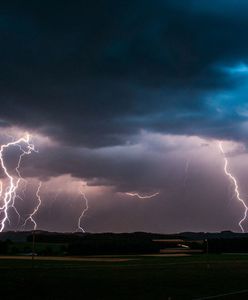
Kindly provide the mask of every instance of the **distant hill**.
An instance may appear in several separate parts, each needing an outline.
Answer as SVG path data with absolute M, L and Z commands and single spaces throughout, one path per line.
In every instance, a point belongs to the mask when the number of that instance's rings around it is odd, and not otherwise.
M 236 233 L 229 231 L 223 231 L 219 233 L 192 232 L 184 232 L 176 234 L 161 234 L 144 232 L 122 233 L 109 233 L 111 232 L 103 233 L 83 233 L 79 232 L 73 233 L 69 233 L 51 232 L 39 230 L 35 232 L 36 240 L 42 242 L 51 242 L 56 243 L 78 241 L 87 237 L 89 239 L 106 239 L 116 237 L 122 238 L 133 237 L 139 238 L 158 239 L 184 239 L 188 240 L 225 239 L 248 238 L 248 233 Z M 32 231 L 10 231 L 6 232 L 0 232 L 0 241 L 10 240 L 14 242 L 24 242 L 28 239 L 30 239 L 33 233 Z
M 193 232 L 183 232 L 178 235 L 186 239 L 196 240 L 215 239 L 227 239 L 244 238 L 248 238 L 248 233 L 236 233 L 229 231 L 224 231 L 215 233 Z

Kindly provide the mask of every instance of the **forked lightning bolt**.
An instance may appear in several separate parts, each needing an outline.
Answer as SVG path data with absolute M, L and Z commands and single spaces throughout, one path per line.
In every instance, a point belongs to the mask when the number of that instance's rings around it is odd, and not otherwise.
M 78 230 L 81 230 L 84 234 L 85 232 L 86 231 L 82 228 L 81 223 L 83 218 L 86 212 L 88 211 L 89 207 L 88 203 L 88 199 L 85 194 L 82 190 L 81 188 L 80 190 L 80 194 L 81 194 L 83 199 L 85 203 L 85 207 L 82 212 L 78 220 Z
M 3 201 L 3 205 L 0 208 L 0 233 L 5 229 L 6 220 L 10 222 L 9 218 L 8 213 L 9 208 L 13 208 L 20 218 L 20 216 L 14 205 L 15 204 L 15 200 L 17 196 L 17 192 L 20 182 L 22 178 L 19 169 L 21 165 L 22 159 L 25 155 L 31 154 L 35 149 L 34 145 L 30 141 L 30 136 L 27 132 L 26 136 L 19 139 L 15 141 L 10 142 L 1 146 L 0 151 L 0 164 L 8 182 L 7 188 L 3 189 L 3 184 L 1 181 L 0 188 L 0 195 Z M 19 157 L 16 169 L 15 169 L 17 176 L 11 175 L 11 170 L 8 168 L 4 158 L 4 152 L 11 146 L 19 147 L 21 153 Z M 22 148 L 25 144 L 25 149 Z
M 232 182 L 234 186 L 234 189 L 237 200 L 241 202 L 244 208 L 244 214 L 243 218 L 239 221 L 239 228 L 240 226 L 242 232 L 245 232 L 243 227 L 242 224 L 245 220 L 247 216 L 248 208 L 245 202 L 240 196 L 239 187 L 236 178 L 232 175 L 228 169 L 228 160 L 225 154 L 223 147 L 222 142 L 218 142 L 219 148 L 224 157 L 224 170 L 225 174 L 229 177 Z
M 130 193 L 129 192 L 125 193 L 125 194 L 132 197 L 136 197 L 140 199 L 149 199 L 157 196 L 158 194 L 159 196 L 159 192 L 153 193 L 155 194 L 147 195 L 142 195 L 138 193 Z
M 23 225 L 24 228 L 29 220 L 30 221 L 34 224 L 32 225 L 34 225 L 33 230 L 36 230 L 37 228 L 37 224 L 34 218 L 34 217 L 37 213 L 41 205 L 42 201 L 41 202 L 40 190 L 42 186 L 42 182 L 40 182 L 37 189 L 36 194 L 36 195 L 38 202 L 37 206 L 36 206 L 31 214 L 26 219 Z

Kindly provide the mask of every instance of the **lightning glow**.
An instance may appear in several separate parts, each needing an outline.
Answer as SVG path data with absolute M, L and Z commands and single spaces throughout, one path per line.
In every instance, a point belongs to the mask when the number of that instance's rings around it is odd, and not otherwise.
M 132 193 L 126 192 L 125 194 L 132 197 L 136 197 L 140 199 L 149 199 L 157 196 L 158 194 L 159 196 L 159 192 L 153 193 L 155 194 L 147 195 L 142 195 L 138 193 Z
M 31 154 L 34 151 L 36 151 L 34 145 L 30 141 L 30 135 L 27 133 L 25 137 L 22 137 L 18 139 L 8 143 L 1 146 L 0 151 L 0 166 L 1 166 L 5 176 L 8 181 L 8 185 L 4 190 L 2 181 L 0 187 L 0 195 L 4 204 L 0 208 L 0 233 L 4 230 L 6 222 L 7 220 L 10 224 L 9 214 L 8 213 L 10 208 L 14 209 L 20 219 L 20 215 L 15 207 L 15 201 L 17 197 L 17 192 L 21 179 L 23 179 L 20 173 L 20 168 L 23 156 Z M 4 154 L 6 150 L 12 146 L 20 148 L 21 153 L 18 160 L 17 166 L 15 169 L 17 176 L 12 175 L 8 167 L 4 158 Z M 25 144 L 25 150 L 23 148 Z
M 228 169 L 228 160 L 225 154 L 223 147 L 222 142 L 219 142 L 218 145 L 220 150 L 224 157 L 224 171 L 226 175 L 230 178 L 234 186 L 234 190 L 237 200 L 242 203 L 242 204 L 244 208 L 244 214 L 242 218 L 239 222 L 239 227 L 240 227 L 242 232 L 245 232 L 243 227 L 242 224 L 246 219 L 247 217 L 248 208 L 245 202 L 240 196 L 239 187 L 237 181 L 237 179 L 232 175 Z
M 32 225 L 34 225 L 33 230 L 36 230 L 37 228 L 37 224 L 34 218 L 34 217 L 37 213 L 42 203 L 41 197 L 40 194 L 40 190 L 42 186 L 42 182 L 39 182 L 39 184 L 36 192 L 36 196 L 38 200 L 38 202 L 37 206 L 36 206 L 31 214 L 26 219 L 23 225 L 24 228 L 29 220 L 30 221 L 34 224 Z
M 81 187 L 80 192 L 81 196 L 85 203 L 85 207 L 82 212 L 78 220 L 78 230 L 83 231 L 81 232 L 85 233 L 85 231 L 83 227 L 81 225 L 82 220 L 85 214 L 89 209 L 88 199 L 82 189 Z
M 3 188 L 3 184 L 1 180 L 0 182 L 0 197 L 2 196 Z

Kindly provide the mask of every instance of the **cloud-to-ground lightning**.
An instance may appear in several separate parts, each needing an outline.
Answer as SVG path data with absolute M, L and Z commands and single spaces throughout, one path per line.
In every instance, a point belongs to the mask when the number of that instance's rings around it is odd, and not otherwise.
M 80 216 L 79 215 L 78 224 L 78 230 L 83 231 L 81 232 L 85 233 L 85 230 L 81 225 L 82 220 L 85 214 L 89 209 L 88 199 L 82 189 L 81 187 L 80 192 L 81 196 L 85 203 L 85 206 Z
M 222 142 L 219 142 L 218 145 L 220 150 L 224 157 L 224 170 L 225 174 L 229 177 L 232 182 L 234 186 L 234 190 L 236 197 L 237 200 L 242 203 L 242 204 L 244 208 L 244 214 L 242 218 L 239 222 L 239 227 L 240 227 L 242 232 L 245 232 L 243 227 L 242 224 L 245 220 L 247 216 L 248 208 L 245 202 L 241 197 L 240 195 L 239 188 L 237 181 L 237 179 L 232 175 L 228 169 L 228 160 L 225 154 L 223 147 Z
M 134 193 L 126 192 L 125 194 L 132 197 L 136 197 L 140 199 L 149 199 L 157 196 L 158 194 L 159 196 L 159 192 L 153 193 L 155 194 L 146 195 L 142 195 L 138 193 Z
M 188 178 L 189 168 L 191 160 L 189 159 L 187 159 L 186 162 L 184 172 L 184 180 L 183 185 L 185 189 L 186 187 Z
M 31 214 L 26 219 L 23 225 L 24 228 L 29 220 L 30 221 L 34 224 L 32 225 L 34 225 L 33 230 L 36 230 L 37 228 L 37 223 L 34 218 L 34 217 L 37 213 L 40 207 L 42 202 L 40 194 L 40 190 L 42 186 L 42 182 L 39 182 L 38 189 L 37 187 L 36 195 L 38 202 L 37 206 L 36 206 Z
M 17 196 L 17 191 L 22 177 L 19 170 L 21 165 L 22 159 L 25 155 L 31 154 L 35 149 L 34 145 L 30 141 L 30 136 L 27 132 L 26 136 L 22 137 L 18 139 L 3 145 L 1 145 L 0 152 L 0 165 L 8 182 L 6 188 L 3 188 L 3 184 L 1 182 L 1 196 L 3 196 L 3 204 L 0 208 L 0 217 L 1 215 L 0 224 L 0 233 L 5 229 L 6 220 L 10 222 L 8 212 L 9 208 L 13 208 L 20 218 L 20 216 L 18 212 L 15 207 L 15 200 Z M 12 175 L 12 171 L 8 167 L 4 158 L 4 154 L 6 150 L 13 146 L 20 148 L 21 153 L 18 160 L 17 167 L 15 168 L 16 176 Z M 25 149 L 23 148 L 25 145 Z

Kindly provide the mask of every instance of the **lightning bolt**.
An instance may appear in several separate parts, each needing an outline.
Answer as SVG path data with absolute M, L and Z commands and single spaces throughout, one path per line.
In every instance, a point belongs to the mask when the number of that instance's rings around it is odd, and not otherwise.
M 89 210 L 88 199 L 82 189 L 80 189 L 80 193 L 85 203 L 85 207 L 82 212 L 78 220 L 78 230 L 83 231 L 81 232 L 85 233 L 85 230 L 82 228 L 81 223 L 84 216 L 87 211 Z
M 0 233 L 5 229 L 6 220 L 10 222 L 9 218 L 8 213 L 9 208 L 13 208 L 17 214 L 20 219 L 20 215 L 15 207 L 15 200 L 17 196 L 17 192 L 19 185 L 20 181 L 22 178 L 19 168 L 20 168 L 23 156 L 31 154 L 34 151 L 36 151 L 34 145 L 30 141 L 30 135 L 27 133 L 25 137 L 21 137 L 21 138 L 15 141 L 13 140 L 7 144 L 1 145 L 0 150 L 0 164 L 9 183 L 4 192 L 2 181 L 0 187 L 0 196 L 3 196 L 3 204 L 0 208 L 0 216 L 3 216 L 0 220 Z M 8 168 L 4 159 L 4 152 L 11 146 L 19 147 L 21 153 L 18 160 L 17 166 L 15 169 L 17 176 L 12 176 L 10 171 Z M 23 143 L 26 147 L 26 150 L 22 148 Z
M 19 224 L 21 217 L 18 211 L 15 206 L 15 201 L 17 197 L 23 201 L 23 198 L 19 195 L 17 195 L 17 191 L 19 187 L 21 180 L 25 183 L 25 188 L 24 186 L 23 195 L 25 192 L 26 187 L 27 183 L 27 180 L 23 178 L 20 172 L 21 163 L 24 156 L 27 155 L 31 154 L 34 151 L 36 151 L 33 144 L 29 144 L 27 148 L 27 150 L 24 150 L 20 144 L 15 145 L 18 146 L 21 152 L 21 154 L 19 157 L 18 161 L 17 166 L 15 169 L 18 176 L 19 177 L 17 181 L 16 188 L 13 194 L 12 201 L 10 206 L 16 213 L 18 217 L 18 224 Z M 28 138 L 29 140 L 29 137 Z
M 138 193 L 130 193 L 129 192 L 125 193 L 125 194 L 132 197 L 136 197 L 140 199 L 149 199 L 157 196 L 158 194 L 159 196 L 159 192 L 153 193 L 155 194 L 147 195 L 142 195 Z
M 187 159 L 185 166 L 184 175 L 184 185 L 183 183 L 184 188 L 186 188 L 188 177 L 190 163 L 190 159 Z
M 239 187 L 237 181 L 237 179 L 232 175 L 228 169 L 228 164 L 229 166 L 228 160 L 225 154 L 223 147 L 222 142 L 219 142 L 218 145 L 220 150 L 224 157 L 224 170 L 225 174 L 229 177 L 232 182 L 234 186 L 234 190 L 237 200 L 242 203 L 242 204 L 244 208 L 244 215 L 242 219 L 240 220 L 238 224 L 241 229 L 241 230 L 243 233 L 245 232 L 243 227 L 242 224 L 245 220 L 247 216 L 248 208 L 245 202 L 240 196 Z
M 40 194 L 40 190 L 42 186 L 42 182 L 40 181 L 36 192 L 36 196 L 38 200 L 38 204 L 37 205 L 34 209 L 33 211 L 26 219 L 23 225 L 24 228 L 29 220 L 30 221 L 34 224 L 32 225 L 34 225 L 33 230 L 36 230 L 37 228 L 37 224 L 34 218 L 34 217 L 37 213 L 42 203 L 41 197 Z

